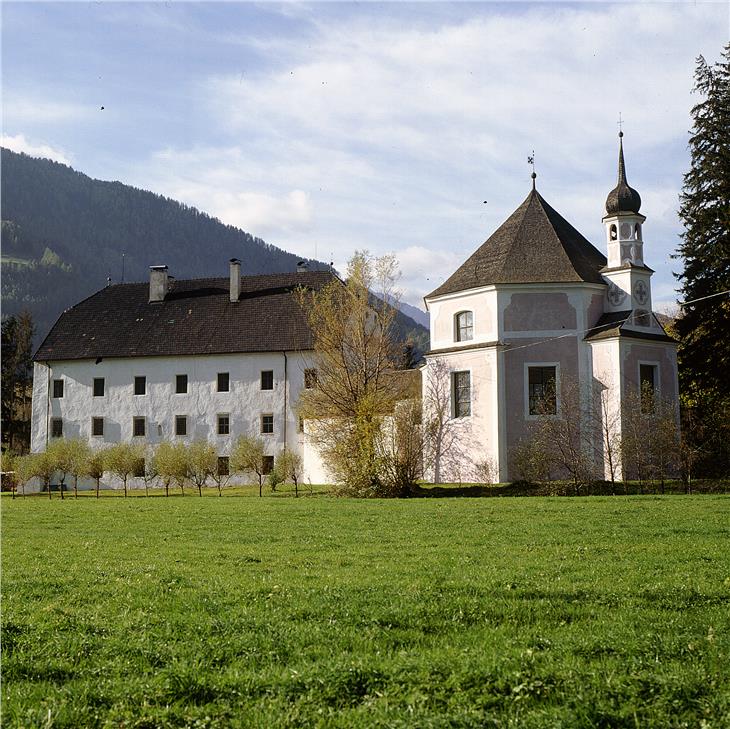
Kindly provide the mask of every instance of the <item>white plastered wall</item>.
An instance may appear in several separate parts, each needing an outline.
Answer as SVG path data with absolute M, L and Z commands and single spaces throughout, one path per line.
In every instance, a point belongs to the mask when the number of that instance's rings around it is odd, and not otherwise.
M 436 300 L 427 300 L 426 304 L 430 315 L 430 345 L 433 350 L 455 346 L 455 314 L 464 311 L 471 311 L 473 315 L 474 336 L 472 340 L 463 344 L 472 344 L 492 342 L 497 339 L 497 319 L 496 315 L 497 299 L 494 287 L 479 289 L 447 295 Z
M 219 455 L 229 455 L 238 435 L 258 435 L 266 442 L 268 455 L 276 455 L 285 445 L 305 456 L 305 481 L 323 483 L 324 471 L 316 453 L 304 452 L 305 437 L 298 431 L 298 419 L 294 407 L 304 383 L 304 370 L 308 366 L 307 358 L 300 352 L 273 352 L 180 357 L 105 358 L 98 363 L 88 360 L 36 363 L 34 369 L 31 448 L 33 452 L 44 451 L 48 440 L 51 418 L 62 417 L 64 438 L 81 437 L 95 447 L 122 441 L 156 444 L 163 440 L 190 442 L 197 438 L 208 440 L 214 444 Z M 174 436 L 175 415 L 186 415 L 188 419 L 187 436 Z M 132 437 L 133 417 L 146 417 L 146 437 Z M 217 435 L 217 417 L 220 413 L 230 416 L 230 435 Z M 91 417 L 104 417 L 104 437 L 92 437 L 91 432 Z M 261 434 L 261 417 L 264 413 L 274 416 L 274 434 Z M 188 375 L 188 393 L 175 394 L 175 377 L 178 373 Z M 218 372 L 229 372 L 230 381 L 229 392 L 217 392 L 217 376 Z M 263 370 L 273 370 L 274 390 L 261 390 L 261 374 Z M 134 376 L 146 376 L 146 395 L 134 395 Z M 53 379 L 64 379 L 63 398 L 50 397 Z M 105 379 L 104 397 L 93 397 L 93 378 Z M 104 485 L 119 486 L 106 474 Z M 142 479 L 133 480 L 133 486 L 143 486 Z

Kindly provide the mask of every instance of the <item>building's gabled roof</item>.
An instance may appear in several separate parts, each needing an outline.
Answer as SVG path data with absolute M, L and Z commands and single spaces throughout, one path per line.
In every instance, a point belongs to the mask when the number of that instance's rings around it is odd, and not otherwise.
M 584 339 L 590 341 L 619 337 L 624 337 L 676 343 L 675 339 L 666 334 L 663 327 L 654 314 L 652 316 L 661 332 L 646 332 L 631 328 L 632 310 L 603 313 L 597 322 L 588 332 Z
M 238 302 L 229 301 L 229 278 L 178 280 L 172 283 L 164 301 L 149 303 L 149 283 L 118 284 L 106 287 L 63 313 L 33 356 L 38 361 L 154 356 L 204 355 L 228 353 L 307 350 L 312 348 L 312 336 L 304 314 L 292 293 L 298 285 L 318 290 L 332 280 L 334 275 L 328 271 L 245 276 L 241 278 L 241 292 Z
M 546 202 L 534 187 L 523 203 L 451 277 L 425 298 L 430 298 L 492 284 L 573 282 L 606 283 L 598 271 L 608 263 L 606 257 Z

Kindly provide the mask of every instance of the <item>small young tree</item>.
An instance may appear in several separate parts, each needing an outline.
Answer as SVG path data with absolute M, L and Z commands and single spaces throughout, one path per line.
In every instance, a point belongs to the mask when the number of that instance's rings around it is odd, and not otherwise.
M 155 447 L 149 444 L 145 449 L 145 453 L 140 470 L 144 483 L 146 497 L 149 497 L 149 488 L 159 477 L 159 473 L 157 467 L 157 461 L 155 457 Z
M 1 453 L 0 458 L 0 471 L 2 471 L 2 489 L 8 488 L 10 491 L 14 500 L 18 481 L 16 470 L 16 464 L 17 456 L 12 452 L 8 450 Z
M 222 496 L 222 488 L 227 485 L 230 478 L 231 471 L 230 466 L 230 458 L 222 456 L 216 458 L 216 467 L 211 475 L 211 477 L 215 484 L 218 490 L 219 496 Z
M 181 492 L 184 497 L 184 485 L 188 475 L 188 465 L 186 449 L 184 444 L 179 442 L 173 443 L 165 441 L 158 445 L 154 455 L 155 467 L 164 486 L 166 495 L 169 496 L 169 487 L 171 482 L 175 482 L 181 489 Z
M 198 489 L 200 497 L 202 497 L 202 488 L 207 482 L 217 471 L 217 455 L 214 446 L 207 441 L 199 440 L 194 440 L 187 449 L 187 468 L 190 479 Z
M 240 436 L 236 442 L 230 457 L 230 465 L 232 470 L 236 472 L 247 473 L 252 473 L 257 476 L 259 485 L 259 496 L 262 497 L 262 492 L 263 478 L 266 474 L 265 447 L 264 441 L 260 438 L 248 436 Z
M 424 468 L 431 471 L 434 483 L 443 483 L 445 474 L 447 479 L 453 477 L 455 473 L 463 473 L 470 463 L 468 452 L 470 441 L 469 434 L 461 419 L 452 416 L 451 370 L 443 359 L 431 359 L 427 364 L 423 393 L 423 419 L 422 428 L 424 444 Z
M 143 446 L 126 442 L 120 442 L 109 447 L 106 458 L 106 468 L 123 482 L 124 496 L 127 497 L 127 483 L 129 477 L 139 472 L 139 466 L 140 460 L 144 459 L 144 451 Z
M 52 477 L 57 468 L 53 458 L 49 456 L 47 452 L 41 452 L 39 453 L 32 453 L 18 458 L 16 462 L 16 469 L 23 484 L 36 477 L 40 480 L 42 488 L 45 485 L 50 500 L 52 497 L 50 486 Z
M 81 439 L 69 439 L 66 444 L 68 455 L 68 463 L 69 475 L 73 476 L 74 488 L 74 497 L 78 498 L 78 482 L 79 478 L 84 476 L 85 469 L 91 450 L 87 442 Z
M 383 495 L 392 496 L 407 496 L 423 474 L 423 450 L 424 442 L 422 424 L 422 407 L 420 398 L 399 402 L 395 407 L 393 415 L 385 420 L 377 441 L 377 450 L 383 486 Z
M 289 449 L 285 448 L 276 456 L 274 469 L 283 483 L 288 480 L 292 482 L 295 488 L 295 497 L 298 497 L 298 484 L 301 478 L 302 472 L 302 459 L 299 454 Z
M 71 441 L 63 438 L 59 438 L 51 441 L 48 445 L 46 451 L 47 458 L 50 459 L 54 467 L 54 472 L 58 471 L 60 475 L 59 480 L 61 500 L 64 500 L 65 480 L 72 467 L 72 453 L 73 447 L 69 445 Z
M 616 491 L 616 478 L 621 465 L 621 409 L 612 403 L 611 392 L 611 386 L 597 382 L 594 391 L 594 399 L 591 418 L 596 435 L 595 439 L 597 460 L 604 463 L 604 473 L 608 473 L 613 495 Z
M 97 499 L 99 498 L 100 482 L 106 469 L 107 448 L 101 448 L 88 451 L 86 460 L 83 466 L 83 470 L 82 475 L 86 476 L 94 480 L 96 486 L 95 490 Z

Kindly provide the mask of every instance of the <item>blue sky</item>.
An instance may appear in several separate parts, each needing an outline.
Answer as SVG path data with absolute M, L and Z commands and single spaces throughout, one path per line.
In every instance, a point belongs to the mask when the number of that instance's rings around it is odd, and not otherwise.
M 616 182 L 617 116 L 622 113 L 628 180 L 642 194 L 646 262 L 656 270 L 653 282 L 655 309 L 674 299 L 671 255 L 678 242 L 677 200 L 689 161 L 687 147 L 695 57 L 716 61 L 730 34 L 728 3 L 408 3 L 2 3 L 3 145 L 32 154 L 51 157 L 99 179 L 115 179 L 179 199 L 295 253 L 333 261 L 340 270 L 353 250 L 366 248 L 377 254 L 394 252 L 401 262 L 403 298 L 422 307 L 421 297 L 442 282 L 520 204 L 531 188 L 526 157 L 535 149 L 538 188 L 545 198 L 601 250 L 605 248 L 601 219 L 606 195 Z

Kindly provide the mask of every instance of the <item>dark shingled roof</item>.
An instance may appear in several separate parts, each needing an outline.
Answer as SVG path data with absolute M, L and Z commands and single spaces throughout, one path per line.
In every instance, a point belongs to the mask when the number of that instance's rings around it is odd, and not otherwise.
M 675 339 L 666 334 L 660 322 L 656 319 L 656 315 L 652 314 L 659 325 L 662 329 L 662 333 L 643 332 L 624 327 L 633 313 L 630 310 L 604 313 L 600 318 L 594 327 L 592 327 L 584 338 L 586 340 L 597 340 L 615 337 L 624 337 L 666 342 L 677 343 Z
M 598 270 L 607 264 L 607 258 L 546 202 L 534 188 L 523 203 L 455 273 L 426 298 L 452 293 L 491 284 L 508 283 L 583 282 L 606 284 Z
M 38 361 L 83 359 L 105 357 L 168 356 L 312 349 L 312 337 L 304 315 L 291 293 L 298 285 L 318 290 L 334 279 L 334 275 L 327 271 L 244 276 L 241 280 L 241 293 L 238 302 L 229 302 L 229 278 L 174 280 L 163 302 L 149 303 L 149 283 L 118 284 L 106 287 L 63 313 L 33 357 Z

